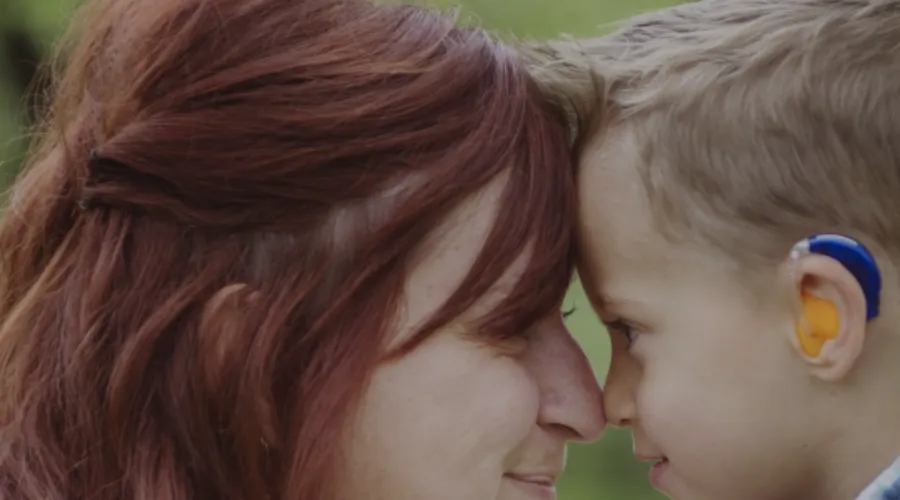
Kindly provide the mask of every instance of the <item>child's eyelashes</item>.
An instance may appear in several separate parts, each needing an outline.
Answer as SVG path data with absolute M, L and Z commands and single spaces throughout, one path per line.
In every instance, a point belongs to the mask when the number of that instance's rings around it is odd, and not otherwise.
M 576 312 L 577 308 L 574 304 L 571 308 L 564 310 L 561 311 L 561 315 L 563 320 L 566 320 Z
M 616 320 L 605 323 L 607 328 L 614 333 L 623 335 L 626 339 L 630 348 L 637 339 L 637 330 L 633 325 L 621 320 Z

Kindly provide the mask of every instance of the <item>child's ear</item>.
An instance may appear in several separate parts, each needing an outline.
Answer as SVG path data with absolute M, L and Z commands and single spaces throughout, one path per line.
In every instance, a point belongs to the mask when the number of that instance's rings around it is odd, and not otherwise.
M 796 259 L 792 264 L 792 273 L 799 306 L 794 319 L 796 324 L 791 333 L 793 346 L 800 357 L 808 363 L 811 374 L 825 381 L 835 381 L 843 379 L 854 367 L 863 349 L 866 336 L 866 299 L 863 291 L 856 279 L 840 262 L 827 256 L 815 254 L 807 254 Z

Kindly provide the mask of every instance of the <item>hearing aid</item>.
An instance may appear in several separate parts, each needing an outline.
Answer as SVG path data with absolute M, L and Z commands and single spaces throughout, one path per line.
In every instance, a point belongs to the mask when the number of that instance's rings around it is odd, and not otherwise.
M 870 321 L 878 316 L 880 307 L 881 275 L 875 259 L 865 246 L 850 237 L 834 234 L 817 234 L 798 242 L 791 251 L 791 259 L 795 260 L 806 254 L 818 254 L 828 256 L 842 264 L 854 277 L 862 289 L 866 304 L 866 320 Z M 818 356 L 826 342 L 836 337 L 840 328 L 840 316 L 836 306 L 832 301 L 801 291 L 802 318 L 797 327 L 797 335 L 802 349 L 808 356 Z

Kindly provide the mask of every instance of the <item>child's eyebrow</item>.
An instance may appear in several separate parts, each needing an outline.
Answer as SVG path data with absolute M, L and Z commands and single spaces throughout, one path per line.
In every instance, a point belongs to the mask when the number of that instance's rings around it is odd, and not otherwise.
M 612 292 L 606 287 L 602 287 L 597 295 L 600 305 L 606 307 L 610 307 L 622 304 L 628 302 L 628 300 L 624 298 L 622 294 L 618 293 Z
M 637 313 L 642 309 L 641 302 L 616 295 L 610 294 L 604 291 L 599 296 L 598 310 L 615 315 L 628 315 Z
M 636 314 L 645 309 L 640 301 L 630 298 L 628 294 L 615 285 L 611 287 L 609 282 L 604 280 L 599 281 L 591 280 L 582 283 L 588 300 L 597 314 L 607 313 L 614 315 L 625 315 Z

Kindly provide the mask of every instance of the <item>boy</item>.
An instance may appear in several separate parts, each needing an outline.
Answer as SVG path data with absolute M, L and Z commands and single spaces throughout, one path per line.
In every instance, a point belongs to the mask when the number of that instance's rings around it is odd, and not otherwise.
M 613 352 L 604 402 L 611 423 L 632 428 L 636 457 L 655 462 L 650 481 L 671 498 L 683 500 L 805 500 L 900 499 L 900 274 L 900 2 L 893 0 L 706 0 L 644 15 L 608 37 L 557 48 L 557 61 L 535 72 L 550 87 L 557 83 L 557 93 L 583 113 L 589 90 L 602 106 L 582 128 L 579 143 L 580 275 L 591 301 L 610 331 Z M 850 269 L 837 259 L 815 253 L 791 253 L 796 243 L 818 233 L 835 233 L 862 242 L 874 256 L 883 282 L 879 297 L 869 297 Z M 584 57 L 593 65 L 594 78 L 577 78 L 576 70 Z M 880 297 L 881 313 L 869 321 L 865 309 Z

